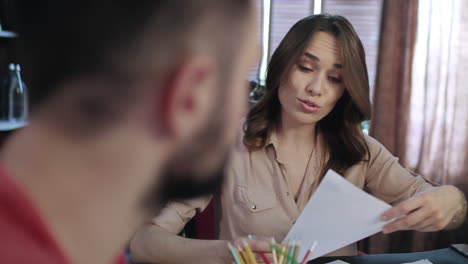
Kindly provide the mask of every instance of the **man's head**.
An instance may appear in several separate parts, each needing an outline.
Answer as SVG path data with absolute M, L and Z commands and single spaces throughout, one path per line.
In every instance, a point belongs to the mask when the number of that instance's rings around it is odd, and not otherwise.
M 19 19 L 20 47 L 25 78 L 30 87 L 31 119 L 44 122 L 65 135 L 70 140 L 78 142 L 101 141 L 122 130 L 143 142 L 149 153 L 168 156 L 160 166 L 148 164 L 141 175 L 127 175 L 137 181 L 147 182 L 152 178 L 145 203 L 153 205 L 167 199 L 185 198 L 210 192 L 219 186 L 222 165 L 226 158 L 228 146 L 237 133 L 237 123 L 244 111 L 247 88 L 244 79 L 249 68 L 256 58 L 253 4 L 248 0 L 207 0 L 161 1 L 149 0 L 133 1 L 85 0 L 75 1 L 53 0 L 44 1 L 20 0 L 18 5 L 20 13 Z

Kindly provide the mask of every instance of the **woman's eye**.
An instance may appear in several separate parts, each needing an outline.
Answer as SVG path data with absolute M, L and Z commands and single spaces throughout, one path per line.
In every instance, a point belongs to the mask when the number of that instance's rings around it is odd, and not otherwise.
M 329 76 L 329 80 L 335 83 L 342 83 L 342 79 L 340 78 L 335 77 L 331 76 Z
M 305 67 L 305 66 L 298 64 L 298 68 L 302 71 L 310 72 L 314 70 L 313 69 Z

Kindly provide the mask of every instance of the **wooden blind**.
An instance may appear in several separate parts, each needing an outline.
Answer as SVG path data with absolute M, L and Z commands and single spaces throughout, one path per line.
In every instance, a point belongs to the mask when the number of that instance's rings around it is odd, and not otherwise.
M 375 84 L 379 43 L 381 14 L 383 0 L 323 0 L 323 8 L 322 12 L 327 13 L 344 16 L 351 22 L 360 38 L 363 43 L 366 54 L 366 60 L 368 68 L 370 86 L 371 90 L 371 99 L 373 94 L 373 88 Z
M 272 16 L 270 36 L 270 56 L 274 51 L 291 27 L 299 20 L 313 13 L 313 0 L 272 0 Z
M 376 75 L 381 15 L 382 4 L 383 0 L 322 0 L 322 12 L 341 15 L 345 17 L 352 23 L 363 43 L 366 53 L 366 58 L 369 74 L 369 78 L 371 89 L 371 99 Z M 313 14 L 313 0 L 272 0 L 271 7 L 270 42 L 269 49 L 270 57 L 288 31 L 297 21 L 307 16 Z M 258 43 L 261 44 L 261 28 L 263 0 L 256 0 L 258 16 Z M 249 71 L 248 80 L 256 80 L 258 73 L 258 64 Z

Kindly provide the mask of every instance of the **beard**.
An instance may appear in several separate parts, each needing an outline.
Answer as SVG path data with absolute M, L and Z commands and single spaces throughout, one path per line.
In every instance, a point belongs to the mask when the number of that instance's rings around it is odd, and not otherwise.
M 166 170 L 164 182 L 160 185 L 161 187 L 157 195 L 157 203 L 161 209 L 169 202 L 176 200 L 184 200 L 212 194 L 219 194 L 221 191 L 224 179 L 224 165 L 227 161 L 223 161 L 223 165 L 219 166 L 219 168 L 208 174 L 195 173 L 188 170 L 185 173 L 180 170 L 175 171 L 170 169 Z
M 210 120 L 208 125 L 187 144 L 179 150 L 165 166 L 160 170 L 161 180 L 157 185 L 151 188 L 144 201 L 145 210 L 153 213 L 158 213 L 169 201 L 189 199 L 211 194 L 217 194 L 221 192 L 224 178 L 224 171 L 228 158 L 229 146 L 223 143 L 223 122 L 217 118 Z M 216 168 L 207 171 L 206 168 L 200 169 L 200 165 L 204 163 L 207 158 L 215 155 L 221 155 L 222 159 L 220 163 Z

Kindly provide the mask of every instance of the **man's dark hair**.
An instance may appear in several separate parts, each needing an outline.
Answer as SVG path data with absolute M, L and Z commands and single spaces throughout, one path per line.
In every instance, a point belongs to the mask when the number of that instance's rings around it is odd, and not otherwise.
M 19 36 L 19 55 L 23 67 L 23 74 L 30 90 L 31 111 L 62 91 L 64 83 L 77 80 L 103 80 L 103 84 L 91 87 L 79 86 L 80 91 L 72 91 L 80 98 L 75 109 L 90 120 L 94 118 L 107 119 L 113 115 L 118 115 L 117 111 L 137 92 L 130 89 L 126 82 L 134 79 L 154 65 L 174 63 L 180 55 L 189 52 L 195 44 L 205 45 L 218 56 L 221 74 L 230 72 L 229 64 L 236 48 L 235 40 L 239 37 L 238 32 L 241 28 L 237 24 L 242 23 L 250 5 L 248 0 L 113 0 L 43 0 L 18 0 L 16 4 Z

